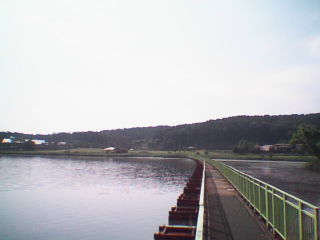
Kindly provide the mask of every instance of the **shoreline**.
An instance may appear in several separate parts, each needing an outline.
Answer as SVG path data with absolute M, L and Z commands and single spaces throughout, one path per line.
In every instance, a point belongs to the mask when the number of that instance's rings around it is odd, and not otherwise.
M 277 155 L 273 154 L 274 155 L 241 154 L 237 154 L 229 152 L 207 151 L 202 150 L 190 152 L 191 151 L 176 151 L 178 152 L 170 151 L 145 151 L 147 150 L 139 151 L 134 151 L 126 153 L 106 153 L 102 149 L 80 148 L 79 149 L 57 150 L 49 150 L 27 151 L 12 151 L 8 150 L 4 151 L 0 151 L 0 156 L 10 155 L 13 156 L 64 156 L 66 157 L 71 156 L 94 157 L 147 157 L 181 158 L 202 158 L 219 160 L 224 161 L 263 161 L 282 162 L 286 161 L 291 162 L 311 162 L 317 159 L 316 157 L 308 155 L 285 155 L 281 154 Z
M 110 154 L 100 153 L 78 152 L 63 152 L 59 150 L 57 152 L 53 151 L 0 151 L 0 157 L 3 156 L 57 156 L 66 157 L 70 156 L 75 157 L 77 156 L 82 157 L 120 157 L 141 158 L 155 157 L 160 158 L 182 158 L 186 157 L 178 154 L 171 154 L 165 153 L 165 152 L 160 154 L 152 153 L 132 153 L 134 154 L 126 153 L 120 153 L 114 154 L 116 153 Z

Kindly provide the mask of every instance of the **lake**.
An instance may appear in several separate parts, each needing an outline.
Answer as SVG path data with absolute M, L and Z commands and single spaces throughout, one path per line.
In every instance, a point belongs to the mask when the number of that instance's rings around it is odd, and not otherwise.
M 176 204 L 176 200 L 182 191 L 195 166 L 194 161 L 187 159 L 141 158 L 101 158 L 79 157 L 66 158 L 56 157 L 22 157 L 0 156 L 0 239 L 13 240 L 58 240 L 104 240 L 108 239 L 121 240 L 148 240 L 153 239 L 153 233 L 157 231 L 159 225 L 168 223 L 168 210 Z
M 305 169 L 304 166 L 304 162 L 271 161 L 266 161 L 238 160 L 225 160 L 224 163 L 229 165 L 241 171 L 259 179 L 279 188 L 289 193 L 317 206 L 320 206 L 320 173 L 313 172 Z

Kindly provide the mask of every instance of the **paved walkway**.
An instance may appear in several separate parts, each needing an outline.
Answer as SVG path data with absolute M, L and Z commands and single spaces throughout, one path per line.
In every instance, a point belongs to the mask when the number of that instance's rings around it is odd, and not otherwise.
M 207 223 L 205 234 L 206 234 L 206 240 L 256 240 L 260 239 L 264 240 L 269 239 L 274 239 L 271 233 L 267 231 L 266 225 L 259 221 L 257 215 L 256 217 L 240 198 L 238 193 L 232 186 L 214 167 L 207 163 L 206 168 L 206 197 L 207 209 L 206 213 Z

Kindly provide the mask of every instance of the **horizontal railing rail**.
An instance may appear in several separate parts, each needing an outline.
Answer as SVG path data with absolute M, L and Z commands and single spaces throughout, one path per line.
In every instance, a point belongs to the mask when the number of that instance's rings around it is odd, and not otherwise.
M 277 234 L 284 239 L 295 240 L 319 240 L 319 207 L 315 206 L 271 185 L 218 161 L 212 161 L 213 165 L 223 174 L 234 187 L 247 201 L 261 217 L 265 219 L 266 223 L 272 230 L 274 234 Z

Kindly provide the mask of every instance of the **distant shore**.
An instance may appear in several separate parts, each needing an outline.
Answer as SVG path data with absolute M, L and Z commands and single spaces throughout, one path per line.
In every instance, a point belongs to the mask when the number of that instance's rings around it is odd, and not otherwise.
M 107 153 L 103 150 L 102 149 L 90 148 L 76 148 L 78 149 L 58 150 L 46 150 L 24 151 L 0 151 L 0 156 L 3 155 L 16 155 L 39 156 L 78 156 L 99 157 L 181 157 L 181 155 L 180 154 L 168 151 L 134 151 L 126 153 Z
M 234 153 L 231 151 L 208 151 L 204 150 L 194 151 L 151 151 L 146 150 L 136 151 L 130 151 L 127 153 L 106 153 L 103 149 L 93 148 L 75 148 L 77 149 L 57 150 L 46 150 L 24 151 L 16 151 L 4 150 L 0 151 L 0 155 L 42 155 L 46 156 L 50 155 L 55 156 L 88 156 L 92 157 L 96 156 L 105 157 L 187 157 L 191 155 L 195 156 L 203 156 L 207 158 L 214 159 L 246 160 L 257 160 L 280 161 L 300 161 L 307 162 L 316 160 L 316 157 L 308 155 L 301 155 L 279 154 L 272 153 L 266 154 L 242 154 Z

